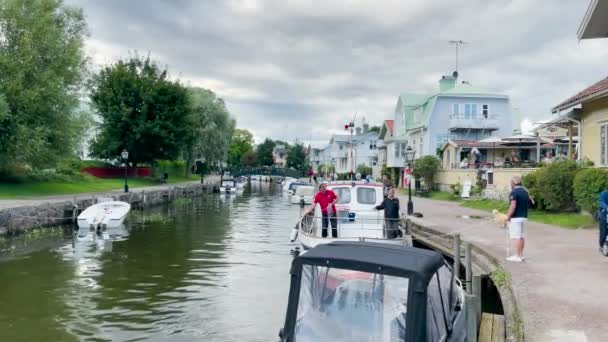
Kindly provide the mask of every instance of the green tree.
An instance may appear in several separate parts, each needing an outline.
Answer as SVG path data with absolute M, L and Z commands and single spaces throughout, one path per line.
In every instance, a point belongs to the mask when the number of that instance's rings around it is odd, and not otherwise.
M 365 178 L 367 175 L 371 175 L 372 173 L 372 168 L 364 164 L 359 164 L 356 169 L 356 173 L 357 173 L 361 174 L 362 178 Z
M 37 167 L 51 166 L 61 159 L 75 156 L 88 120 L 88 114 L 78 111 L 79 97 L 85 70 L 85 61 L 83 49 L 83 38 L 86 33 L 86 25 L 82 11 L 76 8 L 64 5 L 61 0 L 1 0 L 0 8 L 0 168 L 6 168 L 15 163 L 27 164 Z
M 190 167 L 194 158 L 204 159 L 207 165 L 215 164 L 226 159 L 228 148 L 234 131 L 235 121 L 230 116 L 225 106 L 224 101 L 216 96 L 212 91 L 201 88 L 188 88 L 190 104 L 192 113 L 192 121 L 189 131 L 185 150 L 186 168 L 187 175 L 189 175 Z
M 271 166 L 274 164 L 273 155 L 273 151 L 275 146 L 275 142 L 268 138 L 266 138 L 264 142 L 258 146 L 256 151 L 257 159 L 258 163 L 262 166 Z
M 303 144 L 297 142 L 289 148 L 286 161 L 286 166 L 300 171 L 305 172 L 309 171 L 309 167 L 308 162 Z
M 243 155 L 247 152 L 252 151 L 253 140 L 253 136 L 248 130 L 242 129 L 235 129 L 229 146 L 228 153 L 228 157 L 227 162 L 230 167 L 234 168 L 238 168 L 241 164 L 241 159 Z
M 440 161 L 437 157 L 428 155 L 418 159 L 415 162 L 412 172 L 413 177 L 424 180 L 424 182 L 427 186 L 432 188 L 434 184 L 433 182 L 435 174 L 439 171 L 440 165 Z
M 242 155 L 241 160 L 241 166 L 246 167 L 251 167 L 256 166 L 258 162 L 257 159 L 256 152 L 252 150 L 249 150 Z
M 381 127 L 379 126 L 371 126 L 373 127 L 369 128 L 368 132 L 374 132 L 378 134 L 380 133 Z
M 108 159 L 118 158 L 123 148 L 129 152 L 129 161 L 134 164 L 143 163 L 150 163 L 156 160 L 172 160 L 177 158 L 184 147 L 188 137 L 189 127 L 192 122 L 186 88 L 176 81 L 170 81 L 167 76 L 167 72 L 147 58 L 132 57 L 127 60 L 120 60 L 115 64 L 104 67 L 91 81 L 91 93 L 90 97 L 92 105 L 103 121 L 98 126 L 98 133 L 91 145 L 92 155 L 99 158 Z

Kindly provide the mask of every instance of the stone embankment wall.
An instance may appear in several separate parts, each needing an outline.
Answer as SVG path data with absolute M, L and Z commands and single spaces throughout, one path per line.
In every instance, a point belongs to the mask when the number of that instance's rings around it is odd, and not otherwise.
M 155 187 L 148 189 L 135 189 L 128 193 L 114 192 L 75 196 L 71 199 L 61 200 L 50 200 L 46 203 L 27 206 L 21 206 L 0 210 L 0 236 L 15 235 L 35 227 L 53 226 L 74 223 L 76 215 L 93 204 L 97 203 L 97 198 L 111 198 L 115 200 L 131 203 L 133 208 L 141 208 L 164 204 L 181 197 L 196 197 L 208 192 L 212 192 L 219 182 L 219 177 L 206 179 L 201 183 L 193 183 Z

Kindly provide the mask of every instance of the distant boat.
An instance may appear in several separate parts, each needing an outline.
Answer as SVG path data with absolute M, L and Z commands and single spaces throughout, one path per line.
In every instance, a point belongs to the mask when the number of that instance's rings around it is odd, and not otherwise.
M 237 191 L 237 185 L 234 179 L 223 179 L 220 185 L 220 193 L 233 193 Z
M 80 214 L 77 220 L 79 229 L 86 229 L 99 230 L 107 228 L 117 228 L 122 225 L 131 208 L 129 203 L 118 201 L 107 201 L 95 204 L 89 207 Z

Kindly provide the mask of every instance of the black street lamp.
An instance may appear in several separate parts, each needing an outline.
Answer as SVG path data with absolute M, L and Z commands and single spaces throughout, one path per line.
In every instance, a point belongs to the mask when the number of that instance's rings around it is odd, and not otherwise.
M 125 169 L 124 175 L 125 177 L 124 192 L 127 193 L 129 192 L 128 183 L 128 158 L 129 154 L 127 150 L 125 149 L 123 149 L 122 153 L 121 151 L 121 156 L 123 160 Z
M 411 170 L 414 162 L 415 156 L 415 152 L 412 148 L 411 146 L 407 146 L 405 153 L 405 161 L 407 166 L 410 171 L 410 175 L 411 174 Z M 413 204 L 411 194 L 411 175 L 408 180 L 408 196 L 407 211 L 407 215 L 413 215 L 414 210 L 413 209 Z

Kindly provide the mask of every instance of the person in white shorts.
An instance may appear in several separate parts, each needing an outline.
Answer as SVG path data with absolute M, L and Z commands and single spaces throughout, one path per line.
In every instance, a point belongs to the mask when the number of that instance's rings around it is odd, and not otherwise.
M 511 180 L 512 190 L 509 197 L 510 205 L 507 217 L 509 224 L 509 235 L 515 254 L 506 258 L 509 261 L 516 262 L 520 262 L 524 260 L 523 251 L 525 244 L 526 222 L 527 224 L 528 209 L 530 198 L 527 190 L 521 185 L 521 177 L 515 175 Z

